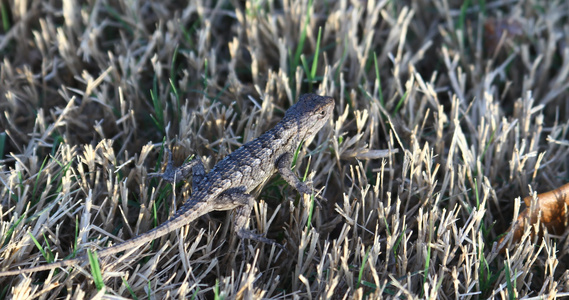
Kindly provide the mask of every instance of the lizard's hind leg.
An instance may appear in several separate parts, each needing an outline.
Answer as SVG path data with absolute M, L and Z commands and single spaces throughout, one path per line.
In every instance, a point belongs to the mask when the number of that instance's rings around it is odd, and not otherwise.
M 248 194 L 244 193 L 238 189 L 230 189 L 218 196 L 218 203 L 225 208 L 231 205 L 236 205 L 234 227 L 235 233 L 242 239 L 247 239 L 272 245 L 274 245 L 282 249 L 286 248 L 279 243 L 262 235 L 248 229 L 248 222 L 250 219 L 251 211 L 256 200 L 254 197 Z

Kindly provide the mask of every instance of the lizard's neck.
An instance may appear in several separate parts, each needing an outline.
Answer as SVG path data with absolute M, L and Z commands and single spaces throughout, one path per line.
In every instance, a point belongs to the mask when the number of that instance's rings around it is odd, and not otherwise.
M 272 141 L 273 148 L 277 152 L 277 156 L 287 152 L 294 152 L 299 145 L 301 141 L 302 137 L 299 133 L 299 129 L 297 125 L 293 120 L 288 120 L 284 119 L 275 126 L 275 127 L 268 131 L 264 135 L 273 140 Z

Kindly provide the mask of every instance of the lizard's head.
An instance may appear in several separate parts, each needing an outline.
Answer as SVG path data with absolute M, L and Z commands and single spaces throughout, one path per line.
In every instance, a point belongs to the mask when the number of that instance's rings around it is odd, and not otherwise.
M 298 136 L 303 140 L 311 139 L 324 125 L 333 114 L 333 110 L 335 103 L 333 97 L 314 95 L 316 94 L 305 94 L 300 96 L 298 102 L 287 110 L 284 118 L 297 124 L 298 132 Z

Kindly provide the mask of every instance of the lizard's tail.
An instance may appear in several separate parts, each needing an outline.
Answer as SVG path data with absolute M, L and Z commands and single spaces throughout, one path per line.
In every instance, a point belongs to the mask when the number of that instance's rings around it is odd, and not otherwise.
M 201 197 L 192 197 L 186 201 L 174 215 L 167 221 L 155 228 L 149 231 L 131 239 L 97 252 L 98 257 L 106 256 L 127 250 L 135 248 L 145 243 L 165 235 L 189 223 L 202 215 L 210 212 L 214 210 L 212 206 L 201 200 Z M 87 259 L 87 255 L 85 255 L 72 259 L 60 261 L 46 265 L 17 270 L 4 271 L 0 272 L 0 277 L 6 276 L 10 276 L 59 268 L 81 263 Z
M 175 230 L 180 228 L 196 219 L 200 216 L 213 211 L 213 207 L 199 198 L 192 197 L 185 202 L 170 219 L 149 231 L 111 247 L 98 251 L 98 256 L 102 257 L 124 251 L 132 249 L 165 235 Z

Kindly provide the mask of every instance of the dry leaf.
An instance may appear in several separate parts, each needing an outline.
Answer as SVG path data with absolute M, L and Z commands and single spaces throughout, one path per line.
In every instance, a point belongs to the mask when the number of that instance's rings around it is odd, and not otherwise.
M 488 18 L 484 23 L 484 32 L 485 34 L 484 39 L 485 49 L 490 55 L 494 55 L 494 51 L 496 51 L 506 40 L 502 41 L 503 37 L 505 39 L 513 40 L 514 38 L 522 36 L 524 32 L 523 31 L 522 24 L 516 20 L 512 19 L 504 19 Z
M 550 232 L 559 234 L 563 233 L 566 228 L 568 223 L 567 208 L 569 205 L 569 199 L 567 196 L 569 192 L 569 183 L 557 189 L 537 195 L 538 200 L 535 206 L 531 209 L 532 196 L 524 197 L 526 208 L 520 214 L 516 222 L 509 228 L 508 232 L 513 231 L 512 243 L 519 242 L 528 224 L 531 226 L 537 223 L 539 216 L 541 225 L 537 226 L 540 231 L 543 225 Z M 505 252 L 505 245 L 502 244 L 506 236 L 499 239 L 498 248 L 501 253 Z M 535 229 L 537 227 L 532 226 L 531 238 L 536 234 Z

